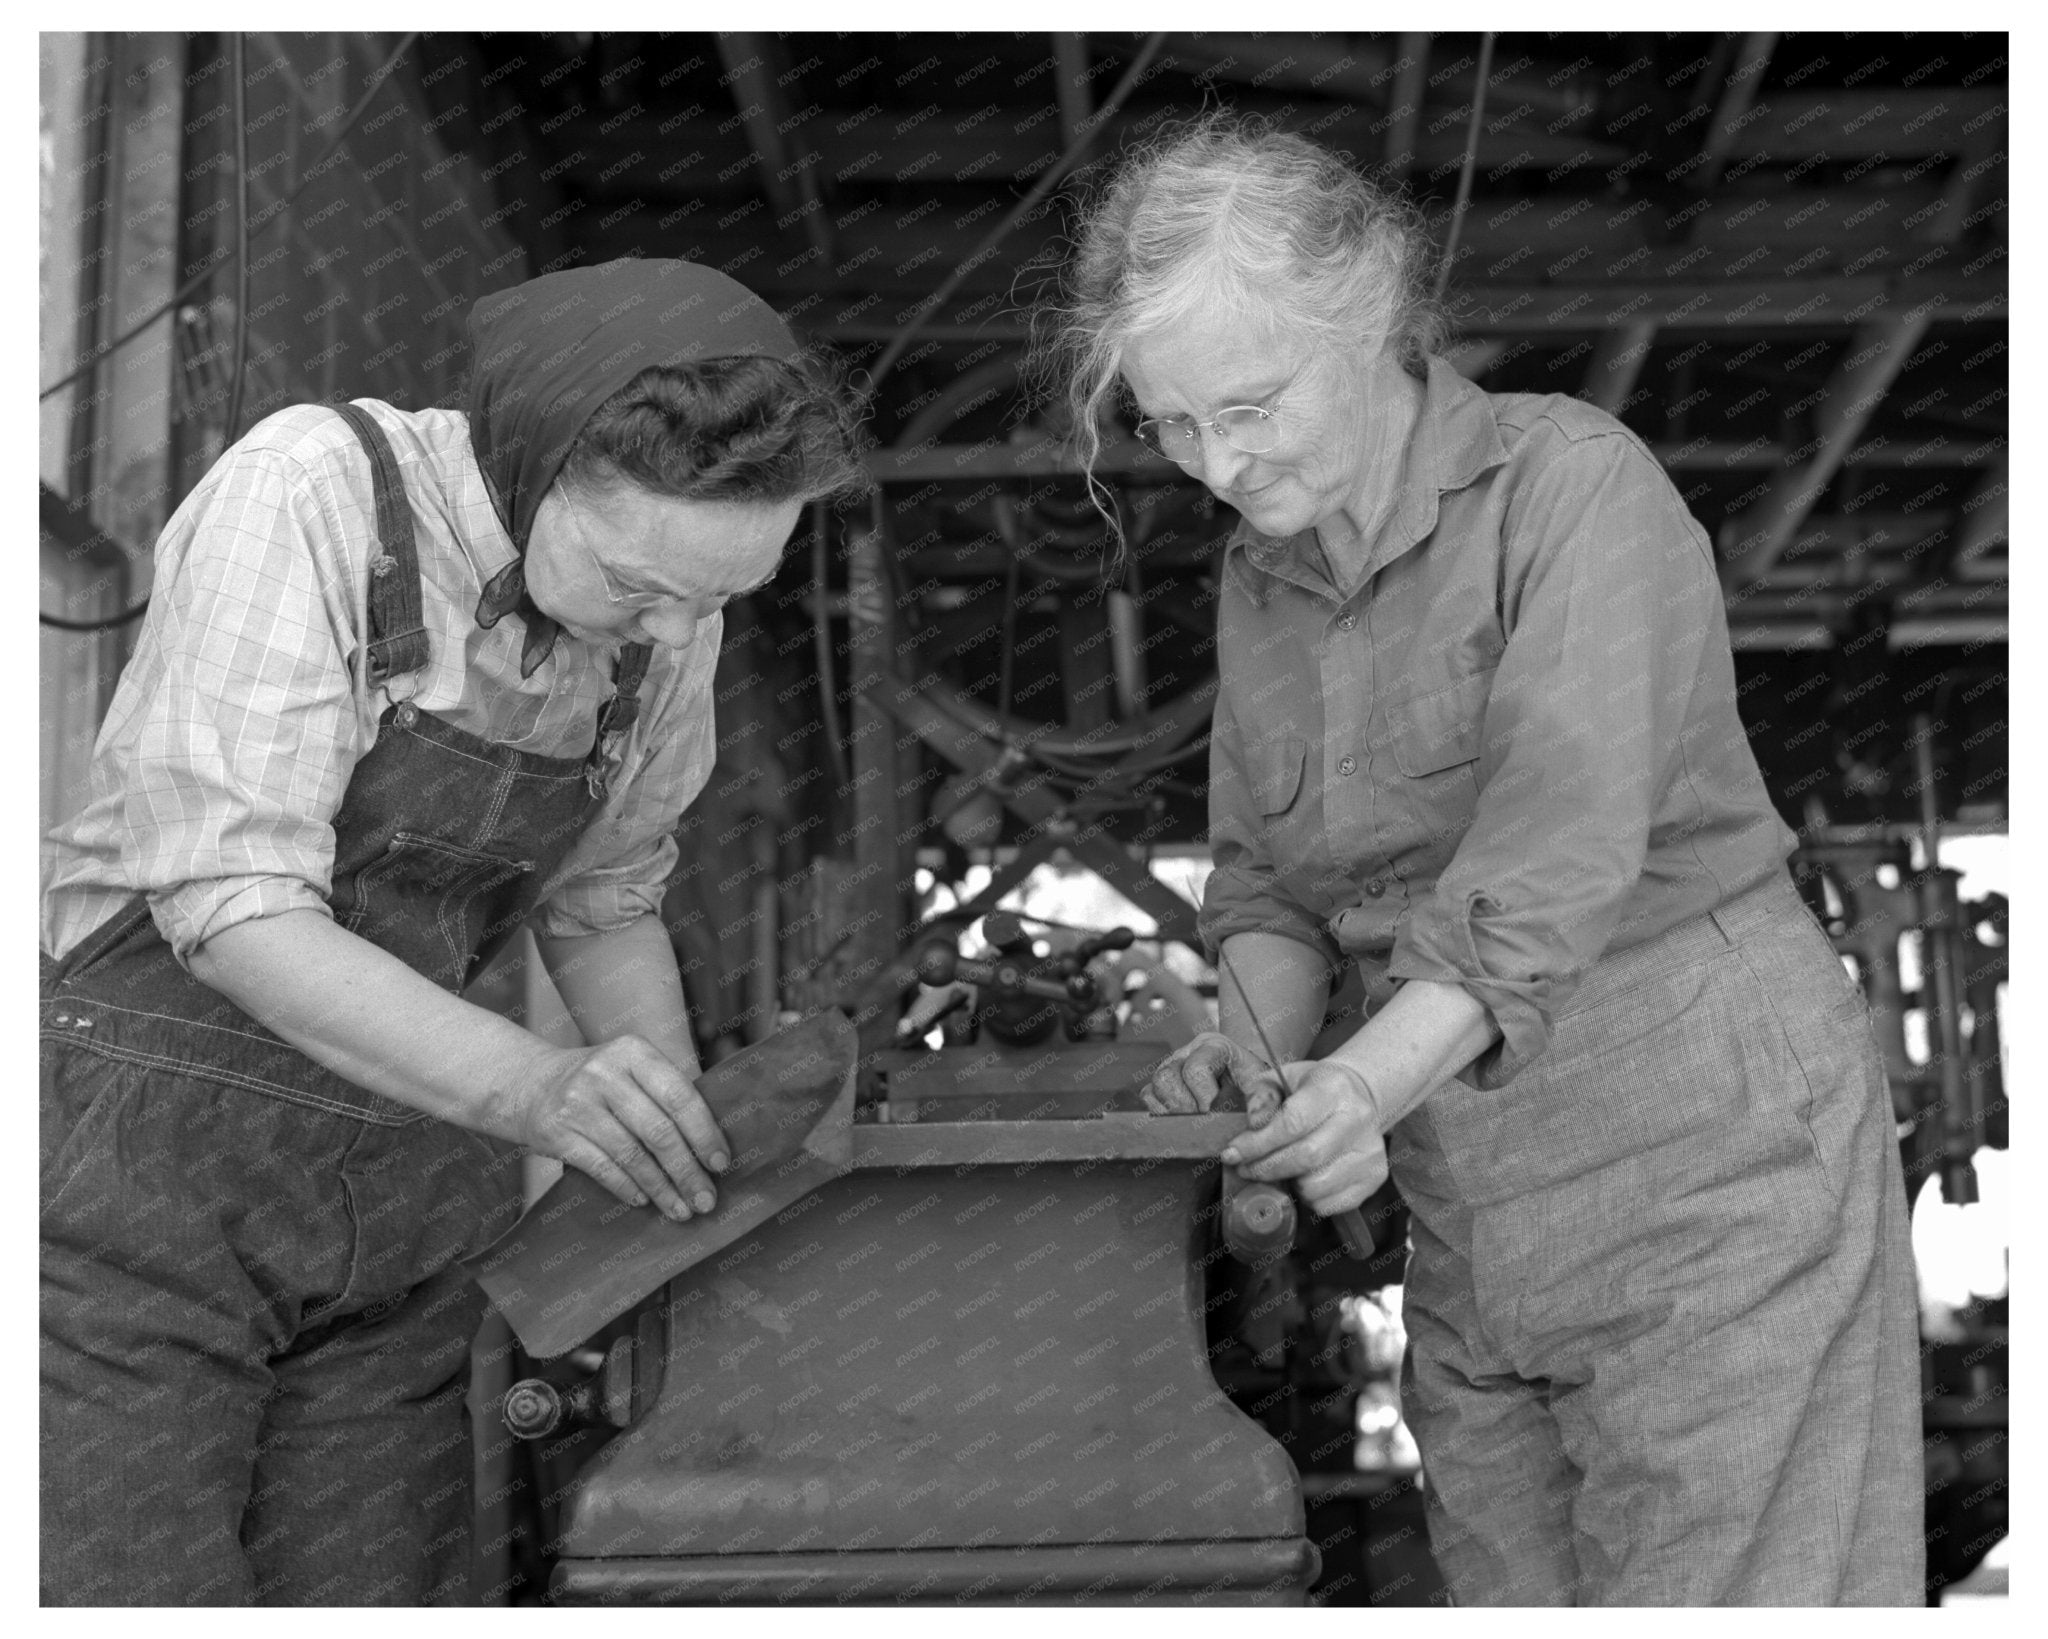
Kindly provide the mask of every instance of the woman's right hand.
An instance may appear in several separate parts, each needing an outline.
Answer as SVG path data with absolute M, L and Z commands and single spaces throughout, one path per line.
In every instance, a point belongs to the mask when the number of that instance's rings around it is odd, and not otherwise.
M 505 1137 L 580 1170 L 623 1202 L 637 1207 L 652 1200 L 664 1214 L 679 1222 L 714 1209 L 717 1200 L 711 1175 L 729 1165 L 730 1147 L 691 1078 L 639 1036 L 624 1035 L 590 1048 L 544 1050 L 533 1077 L 515 1095 Z
M 1206 1030 L 1162 1061 L 1142 1095 L 1145 1105 L 1156 1113 L 1195 1113 L 1208 1110 L 1219 1094 L 1221 1077 L 1227 1076 L 1238 1087 L 1256 1126 L 1283 1102 L 1286 1087 L 1278 1071 L 1256 1054 L 1217 1032 Z

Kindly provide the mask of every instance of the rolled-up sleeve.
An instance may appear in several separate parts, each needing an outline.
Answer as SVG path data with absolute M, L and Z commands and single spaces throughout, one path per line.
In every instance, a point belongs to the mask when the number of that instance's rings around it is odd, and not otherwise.
M 710 617 L 665 684 L 644 706 L 621 751 L 619 768 L 603 807 L 566 859 L 535 917 L 535 932 L 551 937 L 572 938 L 613 931 L 660 910 L 666 883 L 677 862 L 676 823 L 709 779 L 716 753 L 713 684 L 723 627 L 722 615 Z
M 245 448 L 228 457 L 195 505 L 181 560 L 158 566 L 146 639 L 164 654 L 158 685 L 129 726 L 135 742 L 122 813 L 127 870 L 145 892 L 158 929 L 181 964 L 201 943 L 239 922 L 305 908 L 326 915 L 334 852 L 332 821 L 358 754 L 349 587 L 313 478 L 293 460 L 273 450 Z
M 1555 452 L 1519 487 L 1504 528 L 1502 605 L 1507 641 L 1484 710 L 1475 817 L 1448 865 L 1397 936 L 1389 971 L 1394 978 L 1458 982 L 1485 1005 L 1503 1037 L 1463 1077 L 1482 1089 L 1503 1084 L 1544 1051 L 1555 1015 L 1605 948 L 1644 864 L 1656 803 L 1684 758 L 1683 731 L 1707 643 L 1721 636 L 1726 620 L 1709 543 L 1652 457 L 1634 438 L 1619 430 L 1575 438 L 1560 435 Z
M 1213 961 L 1225 940 L 1235 934 L 1253 931 L 1279 934 L 1311 947 L 1332 970 L 1341 965 L 1342 955 L 1322 919 L 1287 895 L 1264 841 L 1262 820 L 1247 773 L 1241 733 L 1226 689 L 1220 690 L 1212 723 L 1209 796 L 1210 842 L 1214 867 L 1205 886 L 1196 929 Z

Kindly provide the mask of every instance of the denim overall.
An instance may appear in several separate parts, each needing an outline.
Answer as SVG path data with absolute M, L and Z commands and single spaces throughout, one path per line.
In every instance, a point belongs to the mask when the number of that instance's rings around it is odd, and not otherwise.
M 42 1597 L 45 1603 L 230 1604 L 458 1603 L 467 1599 L 471 1460 L 465 1402 L 471 1341 L 486 1303 L 456 1265 L 508 1227 L 520 1205 L 518 1151 L 353 1085 L 307 1058 L 180 967 L 139 895 L 44 975 L 41 1008 Z M 385 711 L 374 748 L 356 765 L 335 819 L 334 921 L 456 992 L 544 898 L 561 861 L 600 806 L 606 753 L 633 721 L 649 649 L 627 646 L 587 759 L 546 758 L 490 743 L 401 701 Z M 372 687 L 428 662 L 412 516 L 388 442 L 367 413 L 340 406 L 371 458 L 381 553 L 372 565 L 366 657 Z

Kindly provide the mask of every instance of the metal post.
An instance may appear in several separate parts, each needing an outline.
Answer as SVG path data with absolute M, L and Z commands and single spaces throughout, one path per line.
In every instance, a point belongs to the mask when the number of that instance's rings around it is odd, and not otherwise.
M 1944 1198 L 1958 1205 L 1978 1199 L 1971 1159 L 1979 1137 L 1980 1121 L 1974 1098 L 1976 1088 L 1967 1073 L 1957 980 L 1958 873 L 1939 867 L 1939 811 L 1932 746 L 1933 724 L 1926 714 L 1917 714 L 1913 721 L 1925 866 L 1919 881 L 1923 970 L 1922 1005 L 1927 1024 L 1927 1041 L 1938 1076 L 1943 1128 L 1942 1165 Z

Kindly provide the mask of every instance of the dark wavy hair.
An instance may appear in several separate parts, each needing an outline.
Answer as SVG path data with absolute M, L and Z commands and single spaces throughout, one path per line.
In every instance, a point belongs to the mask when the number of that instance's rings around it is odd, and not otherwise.
M 554 481 L 584 490 L 628 484 L 659 495 L 680 499 L 727 501 L 848 500 L 871 493 L 860 408 L 835 360 L 815 348 L 786 361 L 752 355 L 648 367 L 600 405 L 578 435 Z

